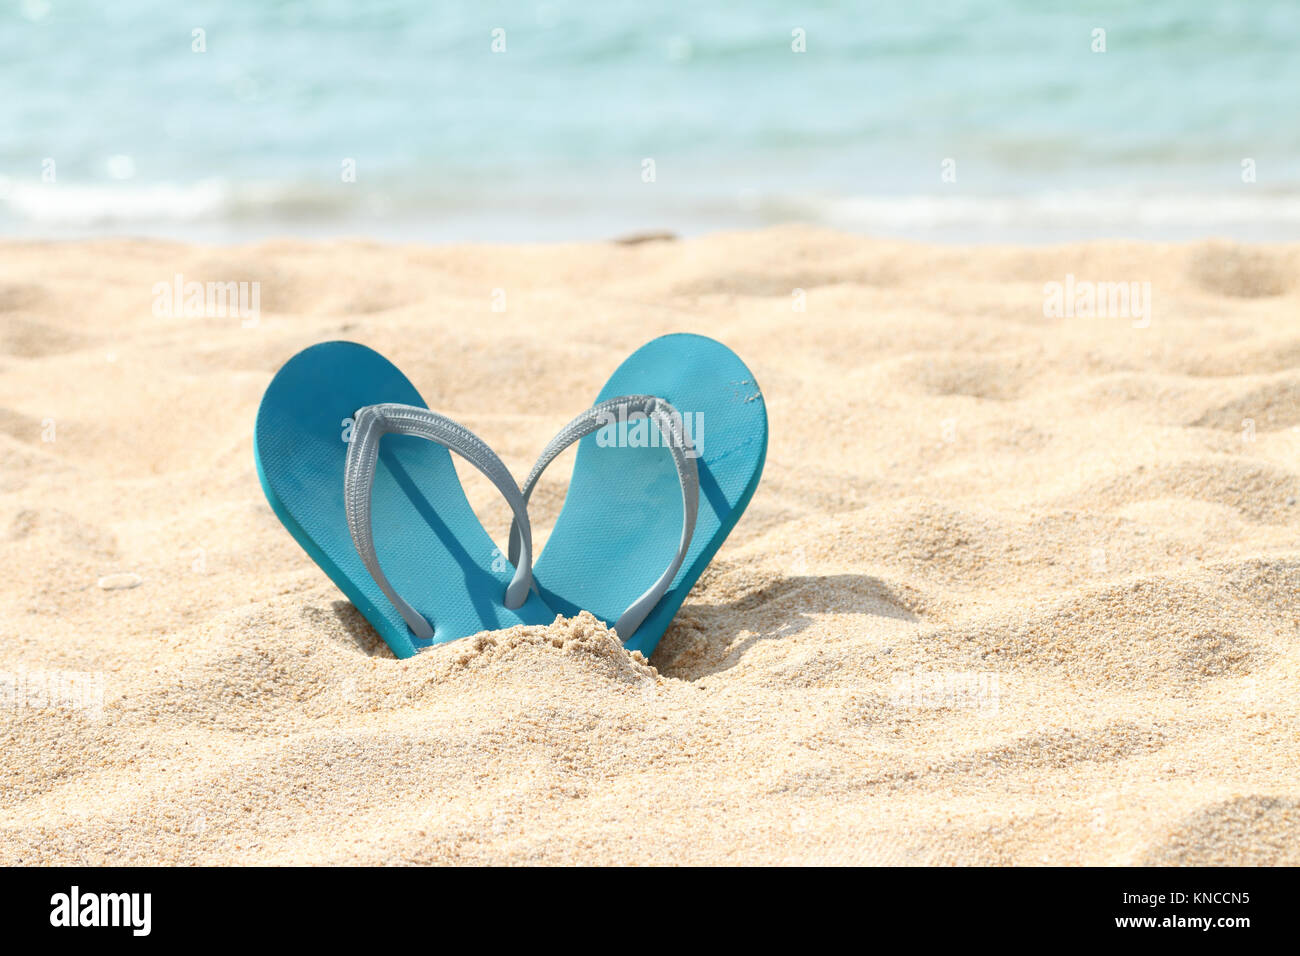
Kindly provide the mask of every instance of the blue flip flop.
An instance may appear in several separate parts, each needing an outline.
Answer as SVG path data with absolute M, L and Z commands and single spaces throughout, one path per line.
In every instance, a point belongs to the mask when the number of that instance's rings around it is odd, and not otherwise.
M 370 348 L 338 340 L 315 345 L 297 354 L 276 374 L 263 396 L 256 421 L 254 451 L 260 481 L 273 511 L 297 541 L 367 619 L 399 658 L 411 657 L 422 648 L 488 630 L 523 624 L 549 624 L 555 615 L 531 587 L 531 532 L 521 491 L 497 456 L 466 428 L 429 410 L 415 388 L 395 366 Z M 448 448 L 462 455 L 492 480 L 514 510 L 521 560 L 507 562 L 473 513 L 457 475 Z
M 764 400 L 751 372 L 731 350 L 713 339 L 693 334 L 673 334 L 653 340 L 624 361 L 602 389 L 595 405 L 567 425 L 548 445 L 522 487 L 526 502 L 543 470 L 566 446 L 579 443 L 565 502 L 534 570 L 540 595 L 554 611 L 569 617 L 585 609 L 615 629 L 627 648 L 650 656 L 684 599 L 748 505 L 760 479 L 767 447 L 767 421 Z M 518 527 L 511 534 L 510 555 L 519 556 L 522 544 Z

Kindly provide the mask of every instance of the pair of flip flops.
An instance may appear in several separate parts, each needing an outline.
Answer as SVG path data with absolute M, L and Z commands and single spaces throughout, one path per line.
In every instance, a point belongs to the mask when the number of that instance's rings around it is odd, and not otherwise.
M 277 517 L 401 659 L 424 648 L 495 628 L 542 624 L 586 610 L 614 628 L 626 647 L 650 656 L 687 594 L 745 509 L 759 481 L 766 453 L 767 424 L 763 398 L 751 373 L 729 348 L 707 337 L 678 333 L 655 339 L 631 355 L 610 378 L 592 408 L 575 418 L 549 443 L 521 489 L 499 458 L 470 430 L 428 409 L 417 390 L 393 364 L 366 346 L 340 341 L 317 344 L 297 354 L 275 375 L 262 400 L 255 429 L 255 455 L 260 482 Z M 576 442 L 578 449 L 566 500 L 543 552 L 534 563 L 527 501 L 540 474 L 559 453 Z M 448 452 L 456 451 L 487 476 L 508 501 L 514 517 L 507 554 L 503 555 L 475 517 Z

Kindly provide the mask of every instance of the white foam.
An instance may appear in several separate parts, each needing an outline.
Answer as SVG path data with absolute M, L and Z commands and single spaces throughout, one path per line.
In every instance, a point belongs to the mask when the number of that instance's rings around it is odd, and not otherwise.
M 1202 234 L 1270 228 L 1279 232 L 1292 231 L 1300 237 L 1300 194 L 1255 193 L 1237 196 L 1221 195 L 1061 192 L 1021 196 L 942 196 L 938 195 L 839 197 L 810 197 L 803 200 L 818 222 L 847 230 L 878 233 L 955 232 L 1067 233 L 1101 235 L 1144 232 Z
M 103 185 L 6 181 L 0 184 L 0 200 L 10 215 L 32 224 L 61 227 L 96 226 L 142 222 L 189 222 L 219 217 L 229 212 L 232 198 L 230 188 L 221 180 L 203 180 L 190 185 L 163 183 L 151 185 L 121 184 Z

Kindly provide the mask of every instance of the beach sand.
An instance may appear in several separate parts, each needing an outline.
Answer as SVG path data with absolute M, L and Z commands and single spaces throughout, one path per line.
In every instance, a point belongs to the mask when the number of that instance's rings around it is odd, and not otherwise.
M 1300 247 L 1112 242 L 1036 248 L 928 247 L 793 227 L 680 241 L 457 247 L 282 241 L 223 248 L 137 240 L 4 244 L 0 264 L 0 864 L 474 863 L 1300 864 Z M 300 348 L 325 339 L 356 339 L 394 359 L 434 408 L 477 430 L 520 477 L 558 427 L 589 403 L 621 359 L 651 337 L 678 330 L 708 334 L 730 345 L 758 376 L 772 430 L 765 475 L 749 509 L 649 662 L 625 652 L 594 618 L 477 636 L 399 662 L 274 518 L 255 477 L 251 436 L 258 399 L 276 369 Z M 154 285 L 185 280 L 260 282 L 260 320 L 155 316 Z M 1045 284 L 1150 281 L 1151 316 L 1045 317 Z M 548 471 L 532 503 L 540 543 L 562 504 L 572 451 Z M 509 513 L 485 478 L 461 469 L 473 504 L 497 542 L 505 541 Z

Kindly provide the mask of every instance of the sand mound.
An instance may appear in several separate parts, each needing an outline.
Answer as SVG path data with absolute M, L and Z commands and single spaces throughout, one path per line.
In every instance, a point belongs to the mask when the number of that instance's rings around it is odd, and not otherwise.
M 1020 397 L 1035 369 L 1041 367 L 1034 357 L 1025 355 L 977 356 L 962 353 L 948 354 L 940 353 L 911 359 L 907 362 L 908 370 L 916 385 L 928 393 L 938 396 L 967 396 L 980 399 L 1007 400 Z
M 1156 692 L 1180 693 L 1208 678 L 1247 673 L 1257 664 L 1268 637 L 1286 637 L 1277 620 L 1252 607 L 1234 606 L 1226 589 L 1194 577 L 1139 580 L 1095 589 L 1058 603 L 992 615 L 987 621 L 943 630 L 936 635 L 949 642 L 971 642 L 989 663 L 1026 662 L 1056 669 L 1068 679 L 1084 683 L 1094 692 L 1104 693 L 1115 687 L 1146 687 Z
M 47 323 L 37 318 L 31 318 L 18 314 L 2 314 L 10 310 L 0 307 L 0 354 L 22 358 L 36 358 L 70 352 L 85 346 L 87 339 L 83 336 Z M 11 294 L 10 308 L 17 309 L 36 304 L 36 298 L 24 292 L 15 295 Z
M 1227 457 L 1220 459 L 1200 459 L 1159 463 L 1154 467 L 1141 465 L 1126 474 L 1116 476 L 1087 491 L 1084 496 L 1086 500 L 1097 500 L 1119 506 L 1146 499 L 1176 497 L 1226 505 L 1248 520 L 1276 524 L 1288 524 L 1296 521 L 1295 499 L 1300 493 L 1300 473 L 1282 465 Z
M 1289 376 L 1279 380 L 1256 387 L 1237 398 L 1208 410 L 1193 423 L 1197 426 L 1224 429 L 1253 438 L 1253 432 L 1300 426 L 1300 378 Z
M 1204 289 L 1229 297 L 1253 298 L 1282 295 L 1295 287 L 1296 261 L 1294 252 L 1272 249 L 1246 247 L 1235 243 L 1216 241 L 1203 243 L 1194 248 L 1189 258 L 1188 271 L 1192 279 Z
M 1189 866 L 1242 865 L 1293 866 L 1300 864 L 1300 801 L 1268 796 L 1245 796 L 1213 804 L 1194 813 L 1171 833 L 1146 851 L 1142 861 L 1144 865 L 1180 865 Z

